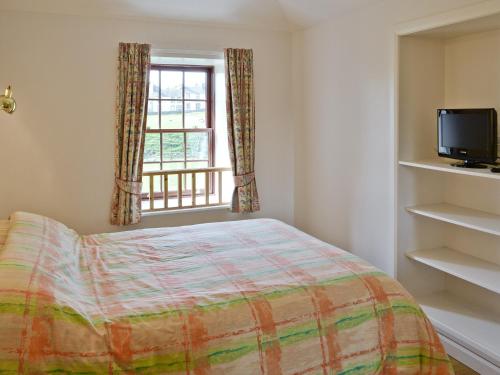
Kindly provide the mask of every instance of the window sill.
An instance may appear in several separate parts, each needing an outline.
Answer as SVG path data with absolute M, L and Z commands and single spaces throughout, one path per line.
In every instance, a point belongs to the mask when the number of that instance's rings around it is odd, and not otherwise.
M 163 210 L 144 212 L 142 214 L 143 217 L 158 216 L 166 215 L 181 214 L 186 214 L 203 212 L 212 211 L 220 211 L 225 210 L 230 212 L 230 204 L 217 206 L 207 207 L 201 207 L 185 208 L 179 209 Z

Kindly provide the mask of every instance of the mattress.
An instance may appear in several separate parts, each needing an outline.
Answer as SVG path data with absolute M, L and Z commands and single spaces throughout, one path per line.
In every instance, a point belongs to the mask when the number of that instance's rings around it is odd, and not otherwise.
M 281 222 L 268 219 L 249 220 L 171 228 L 162 228 L 83 236 L 52 219 L 19 211 L 11 215 L 8 240 L 0 254 L 0 373 L 169 374 L 452 374 L 449 360 L 431 324 L 409 293 L 397 282 L 379 270 L 351 254 L 320 241 Z

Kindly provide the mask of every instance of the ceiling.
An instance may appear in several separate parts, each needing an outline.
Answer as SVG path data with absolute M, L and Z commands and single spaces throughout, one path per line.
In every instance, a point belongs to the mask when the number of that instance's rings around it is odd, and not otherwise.
M 359 8 L 381 1 L 382 0 L 0 0 L 0 10 L 22 11 L 82 15 L 96 15 L 145 18 L 154 18 L 169 21 L 192 22 L 254 27 L 270 29 L 291 30 L 306 28 L 332 17 L 336 17 Z

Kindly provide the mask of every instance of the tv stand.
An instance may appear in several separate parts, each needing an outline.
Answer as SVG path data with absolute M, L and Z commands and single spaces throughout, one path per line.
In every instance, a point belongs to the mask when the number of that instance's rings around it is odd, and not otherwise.
M 452 163 L 451 166 L 463 168 L 485 169 L 489 167 L 486 165 L 471 161 L 465 160 L 464 162 L 456 163 Z

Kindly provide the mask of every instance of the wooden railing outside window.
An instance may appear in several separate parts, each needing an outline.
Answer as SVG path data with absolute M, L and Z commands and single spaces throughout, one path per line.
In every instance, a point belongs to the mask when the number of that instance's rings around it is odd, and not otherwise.
M 171 170 L 165 171 L 149 171 L 143 173 L 143 212 L 174 210 L 227 205 L 229 202 L 224 200 L 223 192 L 224 178 L 230 177 L 231 168 L 211 167 L 207 168 Z

